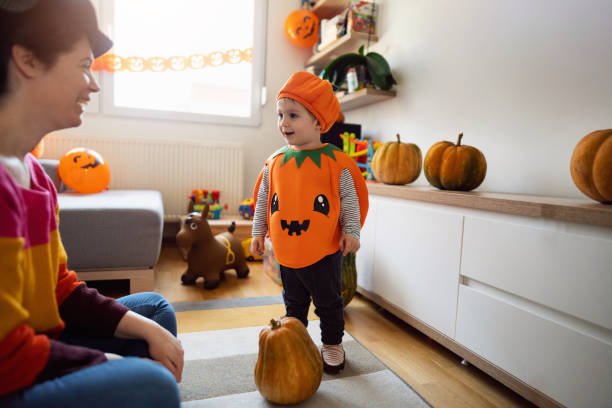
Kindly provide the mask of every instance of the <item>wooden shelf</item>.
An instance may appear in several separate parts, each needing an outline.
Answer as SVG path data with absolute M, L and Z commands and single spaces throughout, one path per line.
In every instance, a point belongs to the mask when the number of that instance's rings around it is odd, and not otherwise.
M 432 187 L 387 185 L 380 183 L 367 183 L 368 189 L 370 194 L 421 201 L 438 204 L 448 205 L 522 216 L 547 218 L 557 220 L 612 228 L 612 205 L 601 204 L 587 199 L 578 199 L 525 195 L 502 193 L 447 191 L 438 190 Z
M 345 35 L 328 44 L 324 49 L 311 56 L 305 63 L 305 67 L 312 67 L 315 72 L 321 71 L 332 61 L 341 55 L 348 53 L 357 53 L 360 46 L 368 43 L 373 44 L 378 41 L 378 36 L 351 30 Z M 369 88 L 367 88 L 339 97 L 342 111 L 347 111 L 375 103 L 395 97 L 396 91 L 385 91 Z M 349 6 L 349 1 L 343 0 L 319 0 L 312 10 L 320 18 L 331 18 Z
M 252 220 L 247 220 L 239 215 L 234 215 L 224 214 L 218 219 L 209 219 L 208 222 L 212 231 L 213 235 L 216 235 L 227 231 L 232 222 L 236 222 L 236 227 L 234 234 L 241 240 L 251 237 L 252 229 Z M 186 216 L 182 216 L 181 219 L 187 218 Z
M 339 14 L 345 10 L 349 7 L 350 0 L 318 0 L 314 6 L 311 10 L 320 19 L 330 19 Z
M 338 99 L 340 103 L 342 111 L 344 112 L 392 98 L 396 97 L 396 91 L 394 90 L 387 91 L 370 88 L 364 88 L 349 94 L 346 94 Z
M 368 38 L 368 33 L 350 31 L 350 32 L 332 42 L 323 50 L 315 54 L 305 62 L 305 66 L 313 66 L 316 70 L 320 70 L 324 68 L 334 59 L 343 54 L 352 52 L 356 53 L 359 47 L 364 44 L 367 44 Z M 370 35 L 370 45 L 378 41 L 377 35 Z

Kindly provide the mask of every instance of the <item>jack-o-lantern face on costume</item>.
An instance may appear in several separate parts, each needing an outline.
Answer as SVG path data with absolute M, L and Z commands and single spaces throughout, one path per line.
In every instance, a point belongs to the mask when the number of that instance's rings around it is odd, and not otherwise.
M 108 186 L 110 179 L 110 171 L 108 166 L 100 154 L 92 150 L 83 148 L 76 148 L 66 153 L 60 160 L 58 168 L 58 172 L 61 179 L 69 188 L 81 193 L 97 193 L 103 191 Z
M 305 219 L 300 222 L 300 220 L 294 220 L 280 219 L 281 227 L 283 231 L 286 230 L 289 236 L 294 236 L 292 235 L 300 236 L 302 232 L 307 232 L 310 225 L 310 219 Z M 318 194 L 314 200 L 312 211 L 320 213 L 326 216 L 328 215 L 330 210 L 329 201 L 324 194 Z M 279 206 L 278 195 L 275 193 L 272 199 L 271 206 L 271 216 L 279 210 Z

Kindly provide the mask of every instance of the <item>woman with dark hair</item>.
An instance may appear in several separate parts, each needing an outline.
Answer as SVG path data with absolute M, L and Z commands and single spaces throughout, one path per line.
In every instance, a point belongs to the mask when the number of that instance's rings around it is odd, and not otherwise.
M 115 300 L 105 297 L 78 280 L 75 273 L 66 269 L 67 259 L 60 237 L 56 190 L 38 162 L 29 153 L 44 135 L 52 131 L 79 125 L 90 94 L 100 91 L 90 69 L 93 59 L 110 49 L 112 43 L 98 28 L 95 12 L 89 0 L 0 0 L 0 406 L 17 407 L 178 407 L 180 403 L 177 384 L 181 379 L 183 364 L 183 350 L 176 336 L 176 319 L 170 304 L 157 293 L 139 293 Z

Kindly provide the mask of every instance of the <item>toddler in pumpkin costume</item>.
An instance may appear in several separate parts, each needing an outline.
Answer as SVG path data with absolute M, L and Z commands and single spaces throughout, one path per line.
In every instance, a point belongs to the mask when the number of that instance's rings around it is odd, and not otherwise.
M 269 233 L 276 259 L 280 265 L 286 315 L 297 318 L 307 325 L 307 317 L 311 297 L 315 306 L 315 312 L 320 318 L 323 345 L 321 351 L 325 372 L 336 373 L 345 367 L 345 355 L 342 345 L 344 326 L 341 274 L 342 256 L 359 249 L 360 231 L 368 211 L 368 197 L 365 182 L 355 161 L 335 146 L 321 143 L 319 135 L 328 131 L 339 116 L 340 106 L 330 83 L 306 72 L 297 72 L 290 77 L 277 95 L 278 128 L 288 144 L 268 157 L 254 190 L 256 204 L 253 225 L 251 250 L 256 255 L 263 255 L 265 235 Z

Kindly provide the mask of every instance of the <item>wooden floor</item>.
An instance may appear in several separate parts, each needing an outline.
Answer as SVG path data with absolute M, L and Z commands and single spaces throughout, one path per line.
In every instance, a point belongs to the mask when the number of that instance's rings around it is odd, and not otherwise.
M 530 403 L 473 366 L 465 367 L 460 364 L 461 359 L 418 331 L 366 299 L 357 295 L 345 310 L 345 327 L 347 331 L 407 383 L 434 407 L 533 407 Z M 233 271 L 228 271 L 226 280 L 216 290 L 203 290 L 201 279 L 193 286 L 182 286 L 179 279 L 186 266 L 179 256 L 177 248 L 170 244 L 164 244 L 159 262 L 155 269 L 155 290 L 172 302 L 265 296 L 281 294 L 281 288 L 264 274 L 261 263 L 250 263 L 251 271 L 247 279 L 237 279 Z M 243 308 L 183 312 L 177 313 L 179 332 L 185 332 L 265 325 L 270 319 L 284 314 L 284 305 L 272 305 Z M 312 310 L 309 319 L 317 319 Z M 121 293 L 110 293 L 115 296 Z

